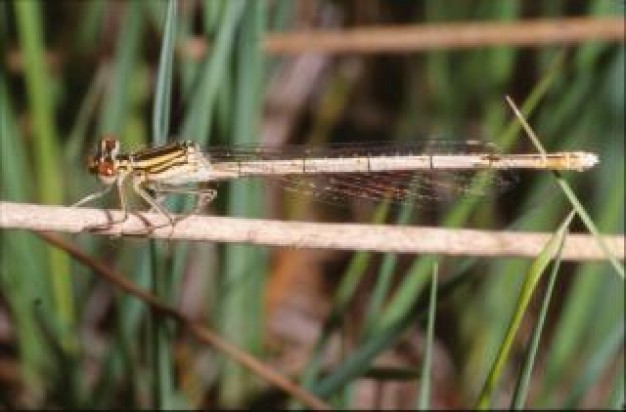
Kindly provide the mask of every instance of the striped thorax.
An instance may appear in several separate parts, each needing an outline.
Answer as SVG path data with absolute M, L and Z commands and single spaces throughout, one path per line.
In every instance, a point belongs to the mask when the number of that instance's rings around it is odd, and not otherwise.
M 194 143 L 189 141 L 177 142 L 154 148 L 145 149 L 132 153 L 120 153 L 120 144 L 117 139 L 106 137 L 101 140 L 95 155 L 88 157 L 88 168 L 91 174 L 97 175 L 102 182 L 108 185 L 113 184 L 117 179 L 125 177 L 130 174 L 136 179 L 142 182 L 177 184 L 182 177 L 197 172 L 199 165 L 205 161 Z

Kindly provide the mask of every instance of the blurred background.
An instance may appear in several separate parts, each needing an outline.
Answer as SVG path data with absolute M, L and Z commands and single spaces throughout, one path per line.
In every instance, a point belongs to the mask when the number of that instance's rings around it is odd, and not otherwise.
M 181 138 L 207 145 L 324 145 L 329 143 L 377 141 L 418 142 L 435 136 L 461 140 L 480 139 L 498 145 L 503 152 L 535 152 L 503 99 L 508 94 L 521 106 L 548 151 L 583 150 L 598 153 L 602 162 L 593 171 L 564 174 L 602 233 L 624 234 L 624 44 L 622 36 L 565 41 L 557 32 L 551 40 L 540 40 L 529 20 L 570 21 L 570 28 L 610 25 L 599 19 L 622 19 L 625 7 L 622 0 L 572 1 L 305 0 L 109 1 L 21 1 L 0 3 L 0 151 L 2 200 L 68 205 L 99 189 L 98 181 L 86 173 L 84 159 L 102 134 L 116 134 L 128 151 Z M 101 261 L 338 408 L 416 408 L 420 398 L 425 347 L 432 348 L 429 406 L 436 408 L 473 408 L 501 347 L 532 260 L 517 258 L 459 258 L 161 241 L 84 235 L 64 237 L 96 260 Z M 303 407 L 297 401 L 185 332 L 32 233 L 4 231 L 0 233 L 0 404 L 5 408 L 154 408 Z M 524 404 L 534 408 L 624 408 L 624 282 L 609 263 L 564 263 L 560 267 Z M 378 222 L 486 229 L 554 232 L 571 209 L 550 173 L 522 173 L 515 187 L 497 197 L 432 204 L 429 208 L 345 203 L 341 208 L 253 181 L 222 186 L 206 214 L 331 222 Z M 547 286 L 542 279 L 526 311 L 490 405 L 508 408 Z M 421 36 L 411 44 L 402 29 L 377 33 L 384 41 L 355 45 L 351 30 L 421 27 L 441 27 L 447 35 Z M 433 342 L 426 338 L 429 285 L 436 260 L 439 284 Z M 312 30 L 336 33 L 324 49 Z M 118 207 L 115 194 L 97 202 L 96 207 Z M 172 211 L 189 207 L 185 198 L 169 202 Z M 576 218 L 570 230 L 587 231 Z M 502 22 L 486 36 L 484 26 Z M 511 39 L 529 35 L 522 45 Z

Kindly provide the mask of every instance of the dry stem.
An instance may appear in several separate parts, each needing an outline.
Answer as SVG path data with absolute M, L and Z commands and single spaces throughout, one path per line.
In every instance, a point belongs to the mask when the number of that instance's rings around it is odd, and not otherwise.
M 593 40 L 616 41 L 623 42 L 625 33 L 623 18 L 600 18 L 579 17 L 564 19 L 541 19 L 506 22 L 457 23 L 356 28 L 330 31 L 326 30 L 309 30 L 305 31 L 267 34 L 263 44 L 264 51 L 270 54 L 333 53 L 389 53 L 496 46 L 524 46 L 573 43 Z M 201 58 L 207 51 L 208 46 L 205 39 L 195 38 L 187 41 L 183 46 L 183 52 L 193 58 Z
M 387 225 L 312 223 L 210 216 L 193 216 L 177 223 L 175 227 L 162 226 L 166 221 L 162 215 L 151 213 L 131 214 L 124 224 L 116 224 L 105 230 L 99 230 L 92 233 L 113 236 L 143 236 L 160 239 L 242 243 L 300 248 L 320 248 L 420 254 L 535 257 L 550 238 L 551 233 L 516 232 Z M 71 233 L 88 233 L 91 227 L 105 225 L 112 220 L 118 220 L 122 214 L 118 211 L 0 202 L 0 228 L 25 229 L 39 231 L 55 231 Z M 591 235 L 569 234 L 565 242 L 562 259 L 579 261 L 607 259 Z M 624 235 L 603 237 L 617 258 L 624 260 Z M 149 225 L 162 227 L 149 231 Z

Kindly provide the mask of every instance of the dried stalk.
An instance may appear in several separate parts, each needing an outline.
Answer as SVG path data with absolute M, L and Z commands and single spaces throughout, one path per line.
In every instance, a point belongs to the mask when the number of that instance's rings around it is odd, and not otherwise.
M 535 257 L 552 234 L 546 233 L 515 232 L 386 225 L 311 223 L 209 216 L 193 216 L 179 222 L 173 227 L 165 225 L 166 221 L 162 215 L 151 213 L 131 214 L 123 224 L 108 225 L 106 229 L 93 230 L 94 227 L 103 226 L 122 217 L 122 212 L 92 209 L 0 202 L 0 228 L 25 229 L 39 231 L 55 231 L 71 233 L 92 233 L 113 236 L 143 236 L 160 239 L 217 242 L 246 243 L 261 245 L 300 248 L 319 248 L 419 254 Z M 565 242 L 562 259 L 579 261 L 600 260 L 607 259 L 591 235 L 569 234 Z M 603 237 L 617 258 L 624 260 L 624 235 Z M 162 226 L 150 231 L 149 226 Z
M 565 19 L 542 19 L 505 22 L 456 23 L 375 27 L 338 30 L 308 30 L 304 31 L 268 34 L 264 40 L 263 49 L 269 54 L 336 53 L 388 53 L 411 52 L 430 50 L 456 49 L 492 46 L 538 46 L 550 44 L 566 44 L 597 40 L 623 42 L 625 34 L 625 20 L 621 18 L 600 18 L 578 17 Z M 203 58 L 209 47 L 204 38 L 195 38 L 187 41 L 182 48 L 183 53 L 193 58 Z

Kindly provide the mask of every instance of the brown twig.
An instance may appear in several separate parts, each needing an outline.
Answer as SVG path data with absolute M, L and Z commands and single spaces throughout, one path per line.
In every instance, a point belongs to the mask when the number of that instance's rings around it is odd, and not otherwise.
M 142 236 L 161 239 L 240 243 L 301 248 L 318 248 L 403 253 L 476 256 L 506 256 L 533 257 L 537 255 L 550 237 L 551 233 L 538 233 L 387 225 L 311 223 L 209 216 L 192 216 L 178 223 L 175 227 L 167 226 L 150 231 L 145 225 L 162 226 L 166 222 L 162 215 L 151 213 L 131 214 L 123 225 L 117 224 L 105 230 L 97 230 L 95 234 L 119 236 Z M 0 202 L 0 228 L 25 229 L 39 231 L 55 231 L 71 233 L 86 233 L 92 227 L 105 225 L 112 220 L 119 220 L 122 212 L 93 209 L 48 206 L 7 202 Z M 582 261 L 607 259 L 591 235 L 569 234 L 566 240 L 561 259 Z M 624 235 L 603 237 L 617 258 L 624 260 Z
M 155 296 L 140 288 L 126 277 L 81 251 L 75 246 L 55 235 L 44 232 L 37 232 L 37 234 L 49 243 L 65 251 L 75 259 L 94 270 L 101 277 L 130 294 L 142 300 L 159 313 L 174 318 L 198 340 L 215 348 L 266 380 L 280 388 L 309 407 L 316 410 L 330 410 L 329 405 L 292 382 L 255 358 L 224 340 L 200 323 L 192 320 L 176 309 L 163 303 Z
M 624 42 L 624 18 L 612 18 L 578 17 L 565 19 L 543 19 L 506 22 L 454 23 L 385 27 L 357 28 L 333 31 L 315 30 L 267 34 L 263 44 L 263 50 L 269 54 L 334 53 L 391 53 L 498 46 L 538 46 L 550 44 L 567 44 L 595 40 Z M 193 58 L 201 58 L 207 52 L 208 46 L 204 38 L 193 38 L 184 43 L 182 49 L 185 54 Z

